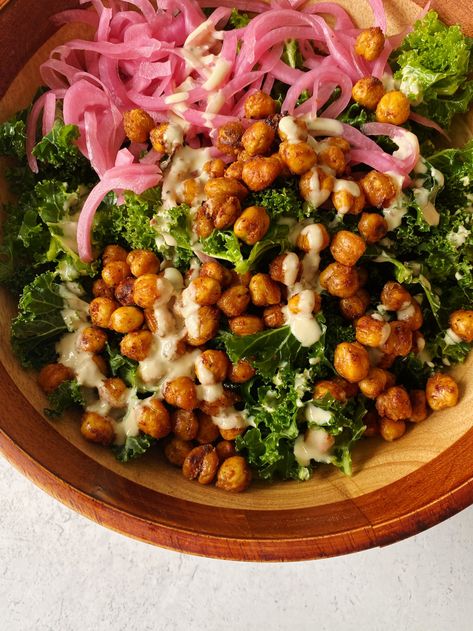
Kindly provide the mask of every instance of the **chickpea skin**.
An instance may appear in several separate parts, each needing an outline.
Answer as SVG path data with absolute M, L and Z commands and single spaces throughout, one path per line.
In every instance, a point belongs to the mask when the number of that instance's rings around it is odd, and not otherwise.
M 276 113 L 276 102 L 267 94 L 261 91 L 258 91 L 248 97 L 245 102 L 244 107 L 245 117 L 251 119 L 263 119 L 272 116 Z
M 347 399 L 347 393 L 345 389 L 342 384 L 334 380 L 322 380 L 315 385 L 313 393 L 313 400 L 323 399 L 327 395 L 331 396 L 334 399 L 341 402 L 345 402 Z
M 393 281 L 388 281 L 384 286 L 381 293 L 381 301 L 384 307 L 389 311 L 398 311 L 407 307 L 412 301 L 412 296 L 400 283 Z
M 333 190 L 335 180 L 333 176 L 319 167 L 314 167 L 309 171 L 308 171 L 301 176 L 299 182 L 299 190 L 301 195 L 304 200 L 311 204 L 314 204 L 313 198 L 314 186 L 313 178 L 318 177 L 318 184 L 315 188 L 317 193 L 318 200 L 321 199 L 320 203 L 328 199 Z
M 219 463 L 221 463 L 228 458 L 236 455 L 235 445 L 233 441 L 226 440 L 222 440 L 216 444 L 215 448 L 219 459 Z
M 426 386 L 426 392 L 427 402 L 431 409 L 436 411 L 455 406 L 458 403 L 459 393 L 458 385 L 451 376 L 441 373 L 436 373 L 428 379 Z
M 319 164 L 334 170 L 337 176 L 341 176 L 344 172 L 346 168 L 346 160 L 344 152 L 338 147 L 334 145 L 327 145 L 318 152 L 318 160 Z
M 124 248 L 118 245 L 109 245 L 104 248 L 102 255 L 102 266 L 104 267 L 112 262 L 119 261 L 126 261 L 128 253 Z
M 376 108 L 376 118 L 378 122 L 396 125 L 402 125 L 409 119 L 410 113 L 410 104 L 408 99 L 402 91 L 389 91 L 380 100 Z
M 273 156 L 268 157 L 258 156 L 245 161 L 242 172 L 242 180 L 251 191 L 260 191 L 270 186 L 280 174 L 282 170 L 282 163 L 277 157 Z
M 101 297 L 96 297 L 89 304 L 89 314 L 93 325 L 104 328 L 109 328 L 111 317 L 115 310 L 117 309 L 118 305 L 115 301 L 109 298 Z
M 171 429 L 175 436 L 180 439 L 186 441 L 190 441 L 196 438 L 199 428 L 199 422 L 196 414 L 193 410 L 175 409 L 171 415 Z
M 259 206 L 251 206 L 246 208 L 234 224 L 234 232 L 237 237 L 249 245 L 253 245 L 262 239 L 266 234 L 270 225 L 270 219 L 265 209 Z
M 374 318 L 369 315 L 363 315 L 356 323 L 356 327 L 355 329 L 357 341 L 361 344 L 372 347 L 378 347 L 386 342 L 391 333 L 391 329 L 388 323 L 381 319 Z
M 262 320 L 260 317 L 252 315 L 245 316 L 240 316 L 229 319 L 229 326 L 231 331 L 236 335 L 244 336 L 249 335 L 260 332 L 264 329 L 264 325 Z
M 393 181 L 391 177 L 383 173 L 372 170 L 360 180 L 360 184 L 368 201 L 371 206 L 379 208 L 389 206 L 389 205 L 396 195 L 397 191 Z
M 388 355 L 395 356 L 404 356 L 408 355 L 412 348 L 413 333 L 410 327 L 405 322 L 399 321 L 391 321 L 389 324 L 391 330 L 390 334 L 385 343 L 380 346 L 381 350 Z
M 142 311 L 136 307 L 130 306 L 124 306 L 118 308 L 112 313 L 109 324 L 109 328 L 119 333 L 129 333 L 138 330 L 143 325 L 144 319 L 144 315 Z
M 266 327 L 271 328 L 279 328 L 285 324 L 285 318 L 284 314 L 282 310 L 282 304 L 276 305 L 265 308 L 263 312 L 263 320 Z
M 359 55 L 363 57 L 368 61 L 373 61 L 377 59 L 383 50 L 385 43 L 385 37 L 382 31 L 379 27 L 372 27 L 367 29 L 362 30 L 357 37 L 355 44 L 355 52 Z
M 117 301 L 123 306 L 134 306 L 133 292 L 134 288 L 135 278 L 130 276 L 126 278 L 118 284 L 114 291 L 114 295 Z
M 182 471 L 185 478 L 192 480 L 196 479 L 201 484 L 210 484 L 213 480 L 217 472 L 219 461 L 217 453 L 214 447 L 208 443 L 194 448 L 186 457 L 182 467 Z
M 51 394 L 53 392 L 64 382 L 74 379 L 74 372 L 68 367 L 60 363 L 55 363 L 44 365 L 39 373 L 37 381 L 42 390 L 47 394 Z
M 100 398 L 104 400 L 112 406 L 118 408 L 122 408 L 126 406 L 126 399 L 125 394 L 127 390 L 125 382 L 120 377 L 112 377 L 104 380 L 100 385 L 98 389 L 99 390 Z
M 348 298 L 342 298 L 339 304 L 341 313 L 346 320 L 354 320 L 359 318 L 364 315 L 370 303 L 370 296 L 368 291 L 364 289 L 359 289 L 354 295 Z
M 164 386 L 163 392 L 165 401 L 170 405 L 186 410 L 192 410 L 198 407 L 198 402 L 195 384 L 189 377 L 183 376 L 167 382 Z
M 294 285 L 300 275 L 302 269 L 300 260 L 297 254 L 293 252 L 284 252 L 275 258 L 269 265 L 269 273 L 273 281 L 279 282 L 285 285 L 290 286 Z
M 249 289 L 242 285 L 234 285 L 223 292 L 223 293 L 217 304 L 219 307 L 227 317 L 234 317 L 242 315 L 246 311 L 251 299 Z
M 192 281 L 191 285 L 193 292 L 193 297 L 195 302 L 200 305 L 211 305 L 215 304 L 219 301 L 221 294 L 221 288 L 219 282 L 207 276 L 200 276 Z
M 360 285 L 357 271 L 355 267 L 346 266 L 339 263 L 335 262 L 325 268 L 320 275 L 319 280 L 321 286 L 327 290 L 329 294 L 341 298 L 348 298 L 354 295 L 358 290 Z
M 379 79 L 372 76 L 368 76 L 362 78 L 356 82 L 352 89 L 352 97 L 354 101 L 367 109 L 372 111 L 376 110 L 377 105 L 386 92 L 383 84 Z
M 293 174 L 301 175 L 310 170 L 317 162 L 317 155 L 313 148 L 307 143 L 302 141 L 294 143 L 293 142 L 283 141 L 279 146 L 279 154 L 282 160 Z
M 368 398 L 375 399 L 386 389 L 387 379 L 386 371 L 375 367 L 369 369 L 370 370 L 366 378 L 361 380 L 358 385 L 362 394 Z
M 454 333 L 464 341 L 470 343 L 473 341 L 473 310 L 468 310 L 460 309 L 451 313 L 449 319 L 450 327 Z
M 200 346 L 204 344 L 214 337 L 215 337 L 218 331 L 220 319 L 220 311 L 214 306 L 201 306 L 198 311 L 198 324 L 197 331 L 191 334 L 188 330 L 187 339 L 188 343 L 193 346 Z
M 410 399 L 406 389 L 402 386 L 392 386 L 377 397 L 375 406 L 378 412 L 381 417 L 386 417 L 394 421 L 399 421 L 408 419 L 412 414 L 412 408 Z
M 260 273 L 256 273 L 252 278 L 249 285 L 249 289 L 252 302 L 256 306 L 267 306 L 277 304 L 281 301 L 281 292 L 280 288 L 276 282 L 272 280 L 268 274 Z
M 133 142 L 144 143 L 148 141 L 150 132 L 155 125 L 154 121 L 148 113 L 141 109 L 132 109 L 123 113 L 123 125 L 126 136 Z
M 229 122 L 219 128 L 217 134 L 217 147 L 223 154 L 237 157 L 238 153 L 242 149 L 241 139 L 244 132 L 244 128 L 240 122 Z
M 195 363 L 195 369 L 196 375 L 202 385 L 210 385 L 220 383 L 226 379 L 227 373 L 230 367 L 230 363 L 226 354 L 222 351 L 210 349 L 207 349 L 198 357 Z
M 412 390 L 409 392 L 410 402 L 411 400 L 412 413 L 408 419 L 410 422 L 417 423 L 424 421 L 427 417 L 429 413 L 427 406 L 426 394 L 424 390 Z
M 82 330 L 79 343 L 79 346 L 82 351 L 96 353 L 101 353 L 104 349 L 108 338 L 107 333 L 100 328 L 96 327 L 87 327 Z
M 213 278 L 215 280 L 219 283 L 221 287 L 226 288 L 231 284 L 232 280 L 232 276 L 231 271 L 226 268 L 222 265 L 216 261 L 210 261 L 203 263 L 200 269 L 200 276 Z
M 256 371 L 250 363 L 244 359 L 240 359 L 236 364 L 232 364 L 229 373 L 229 379 L 232 383 L 236 383 L 240 384 L 249 381 L 256 373 Z
M 165 445 L 164 452 L 165 456 L 170 463 L 181 468 L 186 458 L 192 450 L 193 446 L 191 442 L 175 437 L 174 437 Z
M 196 436 L 196 439 L 199 444 L 206 444 L 215 442 L 220 436 L 219 428 L 212 420 L 211 416 L 205 413 L 199 412 L 198 423 L 198 432 Z
M 156 255 L 151 250 L 138 249 L 136 250 L 132 250 L 128 255 L 126 261 L 130 268 L 132 275 L 136 277 L 146 274 L 157 274 L 160 268 L 160 263 Z
M 108 298 L 113 300 L 114 296 L 114 288 L 109 286 L 104 282 L 102 278 L 98 278 L 93 282 L 92 291 L 94 297 L 103 297 Z
M 275 130 L 264 122 L 262 121 L 257 121 L 247 128 L 242 137 L 241 141 L 245 151 L 247 152 L 249 156 L 263 155 L 269 152 L 275 139 Z
M 86 440 L 107 446 L 111 444 L 115 437 L 112 421 L 106 417 L 94 412 L 85 412 L 82 417 L 80 431 L 82 435 Z
M 171 425 L 170 414 L 162 402 L 155 397 L 148 398 L 144 404 L 140 406 L 138 417 L 138 426 L 140 430 L 154 438 L 159 439 L 168 435 L 171 431 Z
M 213 217 L 214 225 L 216 229 L 225 229 L 232 226 L 241 214 L 241 205 L 239 200 L 236 196 L 231 196 L 219 204 Z
M 388 223 L 382 215 L 375 213 L 369 213 L 363 212 L 358 223 L 358 229 L 360 234 L 367 243 L 370 244 L 376 243 L 385 237 L 388 231 Z
M 357 343 L 344 342 L 336 346 L 334 357 L 334 367 L 338 374 L 351 383 L 356 383 L 367 377 L 370 367 L 368 352 L 364 347 Z
M 343 215 L 348 214 L 357 215 L 361 213 L 366 203 L 365 195 L 361 189 L 358 195 L 354 196 L 345 188 L 333 192 L 331 198 L 333 204 L 338 213 Z
M 150 353 L 153 340 L 153 336 L 150 330 L 141 330 L 139 331 L 127 333 L 120 341 L 120 353 L 125 356 L 136 361 L 142 361 L 146 359 Z
M 359 259 L 364 253 L 366 249 L 366 245 L 361 237 L 347 230 L 341 230 L 334 235 L 330 246 L 330 250 L 335 260 L 343 265 L 353 267 Z
M 391 442 L 400 438 L 405 434 L 406 428 L 406 424 L 404 420 L 400 420 L 396 421 L 385 417 L 380 419 L 379 424 L 379 431 L 383 439 L 389 442 Z
M 243 158 L 238 160 L 228 165 L 225 171 L 224 177 L 234 178 L 232 179 L 242 180 L 242 175 L 244 162 Z
M 203 168 L 206 173 L 212 178 L 219 177 L 223 177 L 225 172 L 225 162 L 220 158 L 210 160 L 205 163 Z
M 220 466 L 217 476 L 216 486 L 221 489 L 232 492 L 242 492 L 250 485 L 251 479 L 251 471 L 247 462 L 242 456 L 233 456 L 226 459 Z
M 423 316 L 421 308 L 417 300 L 413 299 L 409 306 L 397 312 L 397 319 L 403 322 L 413 331 L 420 329 L 423 323 Z
M 161 294 L 158 284 L 159 277 L 155 274 L 144 274 L 136 279 L 133 288 L 133 299 L 136 305 L 143 308 L 149 308 L 153 307 L 154 303 L 160 298 Z
M 127 263 L 122 261 L 112 261 L 105 266 L 102 270 L 102 278 L 107 285 L 114 288 L 118 286 L 120 282 L 121 282 L 130 276 L 130 269 Z
M 248 195 L 248 191 L 244 185 L 236 179 L 221 177 L 219 178 L 214 178 L 207 181 L 204 188 L 205 193 L 208 198 L 218 201 L 224 201 L 229 197 L 237 197 L 241 202 Z
M 206 238 L 211 235 L 215 227 L 212 219 L 208 217 L 204 207 L 202 205 L 198 210 L 194 219 L 193 226 L 196 233 L 199 238 Z

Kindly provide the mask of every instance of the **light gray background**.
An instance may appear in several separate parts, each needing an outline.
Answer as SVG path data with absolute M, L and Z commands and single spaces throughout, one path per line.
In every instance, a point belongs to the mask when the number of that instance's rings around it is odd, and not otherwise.
M 0 457 L 0 631 L 146 631 L 151 630 L 176 631 L 278 631 L 471 631 L 473 627 L 473 507 L 430 530 L 415 537 L 383 549 L 375 549 L 339 558 L 292 564 L 247 564 L 198 558 L 159 549 L 109 531 L 72 512 L 35 487 Z

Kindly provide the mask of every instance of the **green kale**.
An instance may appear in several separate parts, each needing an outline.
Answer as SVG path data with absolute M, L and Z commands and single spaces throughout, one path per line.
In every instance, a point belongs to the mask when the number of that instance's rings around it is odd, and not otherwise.
M 192 241 L 192 229 L 191 208 L 186 204 L 181 204 L 170 209 L 166 209 L 160 208 L 154 217 L 153 222 L 154 238 L 159 252 L 168 259 L 173 261 L 174 265 L 181 270 L 187 269 L 194 255 Z
M 352 104 L 337 118 L 342 122 L 358 128 L 370 121 L 374 118 L 372 114 L 367 111 L 367 110 L 357 103 Z
M 248 206 L 260 206 L 264 207 L 272 219 L 284 215 L 294 218 L 302 219 L 306 216 L 304 204 L 299 192 L 299 178 L 292 178 L 280 179 L 276 181 L 274 185 L 259 192 L 252 192 L 247 201 Z
M 285 41 L 283 52 L 281 57 L 282 61 L 288 65 L 292 68 L 297 69 L 302 69 L 304 66 L 304 60 L 299 47 L 298 41 L 294 39 L 290 39 Z
M 138 383 L 137 371 L 139 363 L 121 354 L 118 344 L 107 343 L 105 350 L 105 356 L 108 362 L 112 376 L 121 378 L 125 382 L 128 387 L 137 387 Z
M 21 161 L 25 160 L 26 150 L 26 133 L 25 112 L 21 112 L 2 124 L 0 124 L 0 156 L 12 156 Z
M 121 462 L 125 463 L 131 460 L 141 456 L 153 446 L 157 441 L 151 436 L 144 434 L 140 434 L 136 436 L 127 436 L 124 445 L 118 446 L 113 446 L 113 450 L 116 458 Z
M 84 407 L 85 403 L 81 387 L 76 380 L 70 380 L 61 383 L 52 393 L 48 395 L 49 408 L 45 409 L 45 414 L 51 418 L 56 418 L 61 416 L 65 410 L 76 405 Z
M 247 26 L 251 19 L 247 13 L 242 12 L 237 9 L 233 8 L 229 19 L 227 25 L 226 29 L 238 29 Z

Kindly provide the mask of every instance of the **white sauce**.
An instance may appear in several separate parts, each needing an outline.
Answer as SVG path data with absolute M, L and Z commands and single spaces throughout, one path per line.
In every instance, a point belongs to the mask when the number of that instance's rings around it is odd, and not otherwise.
M 445 343 L 447 346 L 457 344 L 463 341 L 462 340 L 451 328 L 450 328 L 446 330 L 446 332 L 444 338 Z
M 408 320 L 414 317 L 416 313 L 415 307 L 413 303 L 410 303 L 406 306 L 403 305 L 403 307 L 401 310 L 397 311 L 397 319 L 403 321 Z
M 164 145 L 166 149 L 166 153 L 170 155 L 173 154 L 178 147 L 182 146 L 184 140 L 182 127 L 176 124 L 169 123 L 163 135 Z
M 212 403 L 217 401 L 224 396 L 224 391 L 222 383 L 221 383 L 207 385 L 196 385 L 197 398 L 201 401 Z
M 343 133 L 343 125 L 338 121 L 334 119 L 326 118 L 320 118 L 308 116 L 304 119 L 310 132 L 312 132 L 316 135 L 324 135 L 341 136 Z
M 305 417 L 308 422 L 312 424 L 321 425 L 327 425 L 331 420 L 333 415 L 331 411 L 324 410 L 312 403 L 307 403 L 305 410 Z
M 459 226 L 456 232 L 453 231 L 448 234 L 447 237 L 448 242 L 457 248 L 461 247 L 465 244 L 466 240 L 470 234 L 470 230 L 466 229 L 463 225 Z
M 303 313 L 303 312 L 295 314 L 286 306 L 281 309 L 289 326 L 292 333 L 300 343 L 302 346 L 307 347 L 311 346 L 319 340 L 322 332 L 319 324 L 311 314 Z
M 295 284 L 299 272 L 300 264 L 299 258 L 296 253 L 292 252 L 287 252 L 283 260 L 282 266 L 283 278 L 283 282 L 286 286 L 290 286 Z
M 84 326 L 71 333 L 64 335 L 56 345 L 56 351 L 58 354 L 58 362 L 70 368 L 74 371 L 77 382 L 81 385 L 92 388 L 98 388 L 105 378 L 93 360 L 93 353 L 80 350 L 79 345 L 80 339 Z
M 220 428 L 226 430 L 247 427 L 250 423 L 245 410 L 241 411 L 237 411 L 233 406 L 220 410 L 219 414 L 211 417 L 214 424 Z
M 299 435 L 295 441 L 294 450 L 294 454 L 297 461 L 301 466 L 308 466 L 311 460 L 323 463 L 330 463 L 332 459 L 331 450 L 335 441 L 334 437 L 329 434 L 322 428 L 311 428 L 303 435 Z
M 172 160 L 163 180 L 162 191 L 162 198 L 163 208 L 168 209 L 175 207 L 179 202 L 182 196 L 183 190 L 183 182 L 187 179 L 192 178 L 197 179 L 201 186 L 202 192 L 200 197 L 194 201 L 196 205 L 200 205 L 204 199 L 203 185 L 209 177 L 203 168 L 204 164 L 211 158 L 209 148 L 194 149 L 185 145 L 176 150 Z
M 200 382 L 202 384 L 206 386 L 211 385 L 216 383 L 215 375 L 206 366 L 201 355 L 200 354 L 196 361 L 195 365 L 195 369 L 196 375 Z
M 302 126 L 298 125 L 295 118 L 291 116 L 284 116 L 279 122 L 278 127 L 280 131 L 285 137 L 286 142 L 293 144 L 306 140 L 308 135 L 306 130 Z
M 322 204 L 328 199 L 332 191 L 328 189 L 320 189 L 320 183 L 319 174 L 317 169 L 321 167 L 313 167 L 310 171 L 311 175 L 308 188 L 309 188 L 308 194 L 305 196 L 305 200 L 311 204 L 314 208 L 318 208 Z

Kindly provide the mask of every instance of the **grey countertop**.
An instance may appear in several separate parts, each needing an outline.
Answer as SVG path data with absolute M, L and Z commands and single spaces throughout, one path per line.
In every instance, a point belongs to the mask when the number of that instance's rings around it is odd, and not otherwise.
M 0 611 L 2 631 L 84 631 L 173 630 L 220 631 L 286 630 L 309 631 L 470 631 L 473 627 L 473 507 L 424 533 L 391 546 L 338 558 L 291 564 L 247 564 L 192 557 L 156 548 L 109 531 L 74 513 L 35 487 L 0 457 Z

